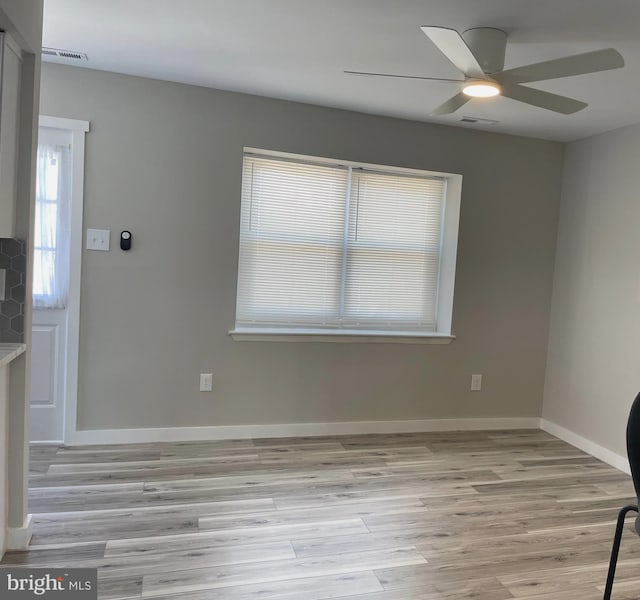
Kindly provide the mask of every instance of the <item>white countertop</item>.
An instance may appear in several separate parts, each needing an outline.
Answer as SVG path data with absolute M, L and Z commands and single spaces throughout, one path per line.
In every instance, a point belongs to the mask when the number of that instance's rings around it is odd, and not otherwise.
M 0 343 L 0 367 L 3 367 L 8 364 L 18 356 L 23 353 L 26 349 L 26 344 L 22 343 Z

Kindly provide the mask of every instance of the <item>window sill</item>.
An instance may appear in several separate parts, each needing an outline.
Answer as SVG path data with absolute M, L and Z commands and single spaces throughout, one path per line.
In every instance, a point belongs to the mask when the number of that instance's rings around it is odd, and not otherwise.
M 439 333 L 408 332 L 398 331 L 382 331 L 342 330 L 334 331 L 319 329 L 305 329 L 307 330 L 279 328 L 277 329 L 237 329 L 228 332 L 234 341 L 285 342 L 322 342 L 345 343 L 383 343 L 406 344 L 436 344 L 440 345 L 449 344 L 454 340 L 456 336 Z

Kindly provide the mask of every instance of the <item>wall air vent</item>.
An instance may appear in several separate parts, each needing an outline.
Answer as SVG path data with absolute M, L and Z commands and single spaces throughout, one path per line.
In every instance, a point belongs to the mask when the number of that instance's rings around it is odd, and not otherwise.
M 495 120 L 477 117 L 467 116 L 463 116 L 460 120 L 460 122 L 469 123 L 489 125 L 495 124 L 500 121 Z
M 52 48 L 48 47 L 44 47 L 40 50 L 42 55 L 45 60 L 55 60 L 75 62 L 87 62 L 88 58 L 86 54 L 81 52 Z

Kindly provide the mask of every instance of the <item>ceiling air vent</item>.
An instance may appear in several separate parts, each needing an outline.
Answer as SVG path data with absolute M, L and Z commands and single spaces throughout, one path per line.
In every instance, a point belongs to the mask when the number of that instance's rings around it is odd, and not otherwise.
M 495 124 L 500 121 L 495 120 L 477 117 L 467 116 L 463 116 L 460 120 L 460 122 L 469 123 L 489 125 Z
M 65 61 L 82 62 L 87 62 L 89 57 L 84 53 L 75 51 L 43 47 L 40 52 L 44 58 L 51 59 L 57 59 Z

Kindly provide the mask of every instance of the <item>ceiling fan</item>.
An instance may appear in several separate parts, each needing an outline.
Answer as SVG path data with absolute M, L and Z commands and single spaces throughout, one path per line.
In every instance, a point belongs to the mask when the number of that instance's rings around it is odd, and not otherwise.
M 564 114 L 572 114 L 585 108 L 588 104 L 578 100 L 529 87 L 520 84 L 554 79 L 615 69 L 624 66 L 624 59 L 615 49 L 609 48 L 503 70 L 507 38 L 507 34 L 502 30 L 486 27 L 469 29 L 461 34 L 452 29 L 434 26 L 425 26 L 420 28 L 464 76 L 464 79 L 452 79 L 354 71 L 344 71 L 349 74 L 460 83 L 462 87 L 458 93 L 432 111 L 433 116 L 453 113 L 473 98 L 483 98 L 500 95 L 541 108 Z

